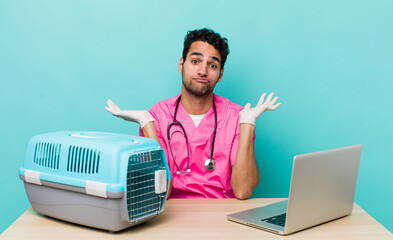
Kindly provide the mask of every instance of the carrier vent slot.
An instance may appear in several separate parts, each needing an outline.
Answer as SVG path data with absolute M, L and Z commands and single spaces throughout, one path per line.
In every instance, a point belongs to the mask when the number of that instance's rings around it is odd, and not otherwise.
M 158 149 L 157 151 L 148 152 L 136 154 L 129 157 L 127 175 L 127 204 L 130 222 L 149 216 L 158 214 L 161 207 L 161 202 L 165 195 L 160 195 L 155 193 L 155 171 L 158 170 L 165 169 L 164 165 L 162 161 L 161 153 Z
M 35 148 L 34 157 L 33 161 L 34 163 L 43 167 L 54 169 L 59 169 L 59 160 L 60 156 L 61 144 L 53 143 L 48 143 L 43 142 L 39 143 L 36 143 Z
M 68 152 L 67 171 L 72 172 L 87 174 L 94 174 L 98 173 L 99 169 L 100 156 L 100 152 L 94 149 L 85 148 L 85 147 L 74 146 L 70 146 L 68 150 Z

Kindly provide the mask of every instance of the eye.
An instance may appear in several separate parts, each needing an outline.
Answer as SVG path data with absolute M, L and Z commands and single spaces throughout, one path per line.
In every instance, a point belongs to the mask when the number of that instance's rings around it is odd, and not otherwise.
M 217 65 L 213 64 L 210 64 L 210 67 L 214 69 L 217 69 Z
M 198 63 L 198 60 L 194 59 L 193 60 L 192 58 L 191 63 L 196 64 Z

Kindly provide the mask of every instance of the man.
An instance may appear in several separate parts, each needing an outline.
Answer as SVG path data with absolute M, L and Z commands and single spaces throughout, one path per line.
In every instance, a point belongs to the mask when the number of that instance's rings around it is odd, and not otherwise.
M 278 98 L 271 93 L 265 101 L 266 93 L 262 95 L 256 107 L 252 108 L 249 102 L 244 108 L 231 102 L 227 99 L 214 94 L 213 91 L 217 83 L 221 81 L 224 71 L 224 65 L 229 52 L 227 40 L 208 28 L 190 31 L 185 36 L 183 55 L 180 59 L 178 67 L 179 72 L 182 76 L 182 87 L 181 94 L 169 99 L 159 102 L 148 111 L 140 111 L 120 110 L 118 106 L 109 100 L 106 110 L 118 117 L 131 121 L 139 123 L 141 128 L 140 135 L 155 139 L 165 151 L 169 168 L 172 174 L 171 198 L 231 198 L 248 199 L 258 184 L 260 176 L 255 157 L 254 145 L 255 121 L 264 111 L 276 109 L 281 103 L 275 104 Z

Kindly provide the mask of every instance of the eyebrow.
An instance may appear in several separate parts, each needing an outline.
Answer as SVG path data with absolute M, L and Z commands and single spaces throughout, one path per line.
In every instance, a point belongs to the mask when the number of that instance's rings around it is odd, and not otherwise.
M 194 52 L 189 55 L 192 56 L 194 55 L 197 56 L 203 56 L 203 54 L 198 52 Z M 221 63 L 220 59 L 219 58 L 215 56 L 211 56 L 210 58 L 213 58 L 211 59 L 218 61 L 216 62 Z

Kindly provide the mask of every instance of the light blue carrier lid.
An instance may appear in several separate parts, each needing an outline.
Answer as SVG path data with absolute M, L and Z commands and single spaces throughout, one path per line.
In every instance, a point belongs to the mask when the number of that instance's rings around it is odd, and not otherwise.
M 20 176 L 25 176 L 26 171 L 39 174 L 39 179 L 56 183 L 85 188 L 87 182 L 94 182 L 106 184 L 106 192 L 120 192 L 126 190 L 126 183 L 128 162 L 132 159 L 138 159 L 138 161 L 151 161 L 152 157 L 159 157 L 162 161 L 162 166 L 166 170 L 167 179 L 171 178 L 165 155 L 159 144 L 155 140 L 137 136 L 114 133 L 79 131 L 62 131 L 37 135 L 31 138 L 28 144 L 23 164 L 19 171 Z

